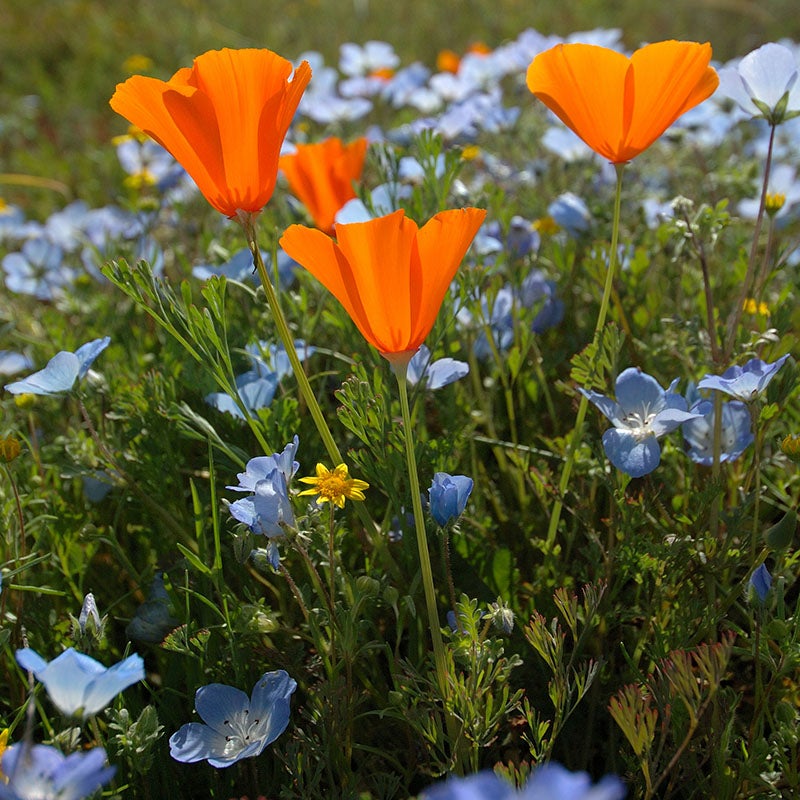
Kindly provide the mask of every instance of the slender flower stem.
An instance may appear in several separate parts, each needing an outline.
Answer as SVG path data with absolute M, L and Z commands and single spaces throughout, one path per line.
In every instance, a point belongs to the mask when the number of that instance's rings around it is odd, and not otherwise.
M 398 384 L 404 431 L 405 448 L 417 542 L 418 546 L 422 578 L 439 687 L 443 697 L 449 697 L 449 686 L 443 640 L 440 629 L 430 556 L 421 500 L 413 438 L 413 433 L 406 381 L 407 363 L 391 363 Z
M 560 518 L 563 508 L 563 498 L 567 490 L 588 406 L 588 398 L 582 394 L 580 399 L 574 427 L 570 438 L 558 488 L 558 494 L 552 510 L 545 547 L 548 552 L 553 548 L 557 534 Z M 609 263 L 603 293 L 592 342 L 597 346 L 605 323 L 617 266 L 617 255 L 621 210 L 622 179 L 625 163 L 614 164 L 616 171 L 616 181 Z
M 328 455 L 335 465 L 342 463 L 343 459 L 331 433 L 324 416 L 297 354 L 293 338 L 279 303 L 278 298 L 263 261 L 256 239 L 254 226 L 251 222 L 244 227 L 248 244 L 276 326 L 279 337 L 290 362 L 303 399 L 311 414 Z
M 738 327 L 755 274 L 759 240 L 765 214 L 766 199 L 768 191 L 776 129 L 773 123 L 771 126 L 758 214 L 756 220 L 753 233 L 753 239 L 749 256 L 746 274 L 741 286 L 741 291 L 729 316 L 727 325 L 724 352 L 724 363 L 728 362 L 733 351 Z

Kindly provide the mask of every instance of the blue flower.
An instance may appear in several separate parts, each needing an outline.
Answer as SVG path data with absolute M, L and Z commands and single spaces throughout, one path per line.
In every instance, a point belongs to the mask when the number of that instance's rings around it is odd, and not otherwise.
M 98 747 L 85 752 L 75 752 L 65 757 L 57 748 L 44 745 L 32 745 L 18 744 L 11 747 L 4 753 L 2 761 L 2 773 L 7 779 L 7 783 L 0 781 L 0 800 L 38 800 L 53 798 L 60 800 L 81 800 L 92 795 L 111 780 L 117 768 L 106 765 L 106 754 L 104 748 Z
M 540 767 L 533 772 L 526 785 L 518 791 L 513 786 L 492 772 L 486 771 L 462 778 L 451 778 L 425 790 L 421 796 L 421 800 L 620 800 L 625 797 L 626 790 L 622 781 L 617 776 L 607 775 L 594 785 L 586 772 L 573 773 L 555 762 Z
M 239 401 L 249 413 L 253 413 L 263 408 L 268 408 L 272 403 L 278 384 L 277 375 L 271 374 L 262 377 L 252 371 L 236 376 L 235 383 Z M 205 401 L 220 412 L 229 414 L 237 419 L 245 420 L 246 418 L 239 404 L 232 396 L 224 392 L 214 392 L 205 396 Z
M 461 475 L 452 476 L 442 472 L 436 472 L 429 491 L 430 507 L 431 514 L 437 523 L 443 527 L 463 513 L 474 484 L 471 478 Z
M 239 689 L 222 684 L 211 684 L 198 689 L 195 696 L 196 711 L 206 724 L 187 723 L 169 738 L 170 752 L 175 760 L 186 763 L 207 760 L 212 766 L 220 768 L 228 767 L 241 759 L 257 756 L 284 731 L 288 724 L 290 708 L 289 698 L 296 688 L 296 682 L 283 670 L 265 673 L 257 682 L 250 698 Z
M 711 401 L 694 397 L 694 393 L 687 391 L 687 402 L 692 403 L 690 411 L 703 416 L 683 423 L 682 430 L 689 457 L 698 464 L 709 466 L 713 463 L 713 437 L 715 418 L 714 405 Z M 753 441 L 750 412 L 744 403 L 736 401 L 722 403 L 722 420 L 720 462 L 736 460 Z
M 77 380 L 83 378 L 96 358 L 110 343 L 109 336 L 99 339 L 93 340 L 81 346 L 74 352 L 61 351 L 54 356 L 43 369 L 22 380 L 7 384 L 4 388 L 12 394 L 52 395 L 70 391 Z
M 772 584 L 772 576 L 764 563 L 761 563 L 752 573 L 748 582 L 748 586 L 751 591 L 755 593 L 761 603 L 764 603 Z
M 24 648 L 16 651 L 16 658 L 21 667 L 33 673 L 45 687 L 52 702 L 65 715 L 87 718 L 96 714 L 107 706 L 117 694 L 145 677 L 143 659 L 135 653 L 108 669 L 90 657 L 69 648 L 50 662 L 46 662 L 40 655 L 30 648 Z
M 721 376 L 707 375 L 698 383 L 698 389 L 715 389 L 745 402 L 752 401 L 765 390 L 777 372 L 788 358 L 788 353 L 772 363 L 767 363 L 757 358 L 753 358 L 743 366 L 735 365 L 726 370 Z
M 270 538 L 285 535 L 281 523 L 291 526 L 295 524 L 293 511 L 289 497 L 287 483 L 284 475 L 279 469 L 275 469 L 255 485 L 253 495 L 231 503 L 229 509 L 232 516 L 239 521 L 245 523 L 255 534 L 264 535 Z
M 156 644 L 161 643 L 169 633 L 175 629 L 180 624 L 180 620 L 174 616 L 171 601 L 165 585 L 163 572 L 159 571 L 155 573 L 145 602 L 139 606 L 126 628 L 126 634 L 130 639 L 145 643 Z
M 677 386 L 678 378 L 665 391 L 653 377 L 642 372 L 637 368 L 628 368 L 618 376 L 615 384 L 616 402 L 596 392 L 579 389 L 614 425 L 603 434 L 602 440 L 606 454 L 614 466 L 634 478 L 641 477 L 653 471 L 660 464 L 660 448 L 657 439 L 673 430 L 686 421 L 701 417 L 702 414 L 687 411 L 686 399 L 672 390 Z
M 0 350 L 0 375 L 10 376 L 22 371 L 29 369 L 34 365 L 29 357 L 23 354 L 17 352 L 11 351 Z
M 63 293 L 64 287 L 72 283 L 75 273 L 63 265 L 63 249 L 42 235 L 24 242 L 19 252 L 8 253 L 2 260 L 2 268 L 6 274 L 5 285 L 12 292 L 34 296 L 41 300 L 51 300 Z
M 437 390 L 469 374 L 469 367 L 468 363 L 450 358 L 442 358 L 432 362 L 429 348 L 423 344 L 409 362 L 407 373 L 407 379 L 414 386 L 423 379 L 428 390 Z
M 238 473 L 239 485 L 225 487 L 234 491 L 245 492 L 255 492 L 255 488 L 258 482 L 265 479 L 276 469 L 282 473 L 287 485 L 299 468 L 299 464 L 295 459 L 299 443 L 299 437 L 295 435 L 292 441 L 286 445 L 282 453 L 275 453 L 269 456 L 256 457 L 248 461 L 244 473 Z
M 548 205 L 548 215 L 555 221 L 558 226 L 566 231 L 571 238 L 578 238 L 590 229 L 591 214 L 584 200 L 571 192 L 565 192 Z

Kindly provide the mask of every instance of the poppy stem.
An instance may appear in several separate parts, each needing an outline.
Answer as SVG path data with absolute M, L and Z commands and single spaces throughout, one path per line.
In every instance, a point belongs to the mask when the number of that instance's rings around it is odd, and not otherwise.
M 604 290 L 593 336 L 593 344 L 598 348 L 607 315 L 617 266 L 618 254 L 617 256 L 621 210 L 622 179 L 625 163 L 615 163 L 616 181 L 609 263 L 606 275 Z M 581 394 L 575 424 L 569 442 L 558 487 L 558 494 L 552 510 L 545 546 L 545 552 L 551 552 L 554 547 L 563 506 L 563 499 L 568 487 L 576 451 L 578 446 L 589 401 L 585 394 Z M 597 361 L 597 355 L 595 355 L 595 365 Z
M 251 253 L 275 323 L 279 337 L 290 362 L 302 396 L 311 414 L 329 457 L 335 465 L 342 463 L 343 459 L 331 433 L 296 351 L 293 338 L 282 310 L 256 241 L 254 229 L 245 227 L 245 231 Z
M 433 575 L 422 506 L 413 437 L 413 433 L 407 387 L 407 361 L 405 362 L 390 362 L 398 384 L 402 417 L 406 457 L 416 535 L 419 553 L 420 565 L 439 688 L 445 701 L 449 696 L 449 687 L 444 646 L 439 623 Z

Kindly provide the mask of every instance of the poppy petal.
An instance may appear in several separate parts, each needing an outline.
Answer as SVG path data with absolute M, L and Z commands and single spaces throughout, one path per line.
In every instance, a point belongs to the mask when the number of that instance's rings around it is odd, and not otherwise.
M 630 61 L 620 53 L 600 46 L 576 43 L 559 45 L 536 56 L 527 71 L 527 83 L 529 90 L 546 105 L 593 150 L 611 161 L 615 160 L 617 146 L 623 140 L 623 98 L 625 79 Z
M 365 338 L 377 348 L 376 339 L 360 297 L 358 284 L 351 265 L 340 250 L 336 242 L 321 231 L 300 225 L 292 225 L 284 233 L 280 241 L 280 245 L 288 255 L 316 277 L 340 302 Z
M 633 93 L 630 99 L 633 109 L 630 126 L 626 138 L 626 145 L 633 153 L 630 158 L 646 149 L 681 115 L 710 96 L 717 87 L 719 80 L 715 70 L 709 66 L 711 55 L 711 45 L 679 41 L 665 41 L 648 45 L 636 51 L 631 58 L 633 79 Z
M 420 269 L 418 280 L 412 280 L 415 290 L 412 306 L 415 312 L 408 349 L 416 349 L 432 329 L 447 290 L 476 233 L 485 219 L 486 211 L 478 208 L 464 208 L 439 212 L 418 231 L 417 240 Z

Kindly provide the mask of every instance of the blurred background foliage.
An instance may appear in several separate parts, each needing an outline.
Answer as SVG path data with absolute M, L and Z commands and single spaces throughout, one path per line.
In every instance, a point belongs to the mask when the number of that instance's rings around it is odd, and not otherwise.
M 720 61 L 742 55 L 762 43 L 784 37 L 800 39 L 800 21 L 795 0 L 669 0 L 584 0 L 575 3 L 558 0 L 235 0 L 140 0 L 108 3 L 103 0 L 2 0 L 0 7 L 0 173 L 47 175 L 61 183 L 64 196 L 105 201 L 116 184 L 113 149 L 92 147 L 124 131 L 124 122 L 106 105 L 115 84 L 127 78 L 126 61 L 132 55 L 146 56 L 153 63 L 149 73 L 164 79 L 204 50 L 222 47 L 267 47 L 291 59 L 310 49 L 321 51 L 328 63 L 337 64 L 340 44 L 378 39 L 392 43 L 405 65 L 417 59 L 433 67 L 438 51 L 447 48 L 460 52 L 479 41 L 493 48 L 527 28 L 560 35 L 601 27 L 623 29 L 625 42 L 631 49 L 643 42 L 669 38 L 710 40 Z M 63 201 L 56 196 L 41 197 L 45 214 Z M 2 192 L 8 201 L 15 202 L 13 184 Z

